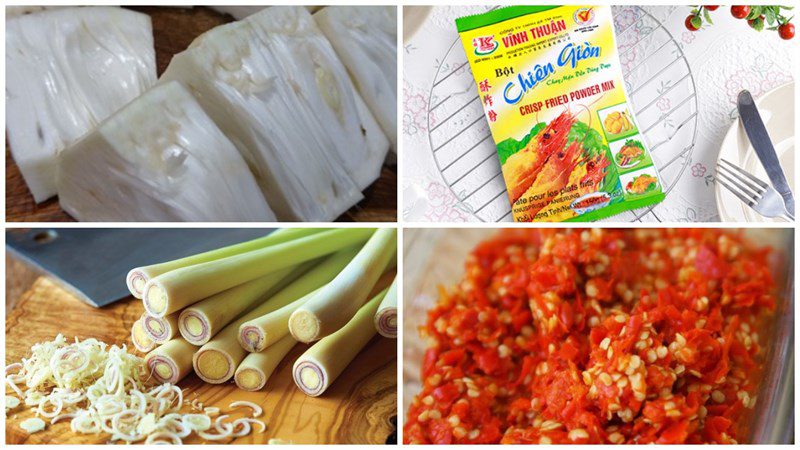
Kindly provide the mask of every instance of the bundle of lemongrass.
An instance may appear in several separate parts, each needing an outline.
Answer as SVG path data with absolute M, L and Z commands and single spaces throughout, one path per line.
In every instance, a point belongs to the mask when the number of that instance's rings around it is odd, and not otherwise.
M 279 363 L 297 342 L 314 343 L 294 364 L 293 374 L 296 385 L 307 394 L 314 396 L 322 394 L 376 333 L 396 338 L 396 281 L 370 298 L 385 273 L 393 273 L 396 265 L 396 229 L 339 229 L 299 228 L 278 230 L 262 238 L 176 260 L 134 269 L 129 272 L 126 282 L 132 294 L 143 301 L 146 313 L 132 327 L 132 340 L 137 349 L 147 353 L 145 361 L 154 378 L 165 383 L 176 383 L 193 371 L 207 383 L 220 384 L 233 378 L 239 388 L 251 391 L 262 389 Z

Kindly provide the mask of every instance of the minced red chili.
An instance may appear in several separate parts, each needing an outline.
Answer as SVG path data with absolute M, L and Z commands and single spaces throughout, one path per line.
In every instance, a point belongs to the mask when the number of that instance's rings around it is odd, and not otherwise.
M 768 265 L 769 249 L 758 249 L 737 233 L 708 229 L 566 230 L 560 229 L 507 230 L 477 246 L 466 261 L 466 274 L 458 286 L 442 291 L 422 333 L 434 343 L 426 352 L 422 370 L 423 389 L 410 406 L 403 439 L 408 444 L 571 443 L 643 444 L 648 443 L 734 443 L 745 434 L 741 419 L 756 403 L 760 350 L 758 330 L 775 309 L 774 284 Z

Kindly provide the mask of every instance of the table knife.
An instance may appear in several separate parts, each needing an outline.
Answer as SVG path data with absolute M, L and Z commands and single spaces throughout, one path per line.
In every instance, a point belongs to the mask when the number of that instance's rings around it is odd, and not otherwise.
M 783 198 L 786 209 L 790 214 L 794 216 L 794 198 L 768 133 L 758 111 L 753 98 L 749 91 L 743 90 L 738 94 L 737 105 L 740 118 L 749 140 L 768 176 L 773 186 Z

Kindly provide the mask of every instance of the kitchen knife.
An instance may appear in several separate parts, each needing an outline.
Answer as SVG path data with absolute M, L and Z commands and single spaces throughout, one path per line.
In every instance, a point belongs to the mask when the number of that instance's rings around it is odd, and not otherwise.
M 6 244 L 10 252 L 48 274 L 80 299 L 96 307 L 105 306 L 130 295 L 126 285 L 125 278 L 129 270 L 136 267 L 175 259 L 260 237 L 269 233 L 271 229 L 183 228 L 152 229 L 144 228 L 125 229 L 93 228 L 40 228 L 36 229 L 13 229 L 6 232 Z
M 783 198 L 786 209 L 790 214 L 794 216 L 794 198 L 783 171 L 768 133 L 758 111 L 753 98 L 749 91 L 743 90 L 738 94 L 737 105 L 740 118 L 750 142 L 754 149 L 773 186 Z

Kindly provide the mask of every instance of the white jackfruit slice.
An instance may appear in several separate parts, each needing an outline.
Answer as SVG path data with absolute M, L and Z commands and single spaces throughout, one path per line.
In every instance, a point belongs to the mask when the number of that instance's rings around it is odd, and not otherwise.
M 147 15 L 115 7 L 78 7 L 56 9 L 9 18 L 6 23 L 6 124 L 11 153 L 36 201 L 41 202 L 56 194 L 55 177 L 56 153 L 65 148 L 121 107 L 138 96 L 157 81 L 151 22 Z
M 396 6 L 327 6 L 315 13 L 314 17 L 319 27 L 330 42 L 347 69 L 358 91 L 390 140 L 393 150 L 397 148 L 397 16 Z
M 269 7 L 240 21 L 217 27 L 197 38 L 187 50 L 175 56 L 161 80 L 179 80 L 189 87 L 211 117 L 243 154 L 270 204 L 280 220 L 326 221 L 334 219 L 362 198 L 360 191 L 379 177 L 382 163 L 389 146 L 388 141 L 367 109 L 358 107 L 357 94 L 341 63 L 305 8 L 301 7 Z
M 78 220 L 87 221 L 276 221 L 274 216 L 243 159 L 234 146 L 215 125 L 188 91 L 177 82 L 159 84 L 120 110 L 79 141 L 59 154 L 58 181 L 59 197 L 62 208 Z

